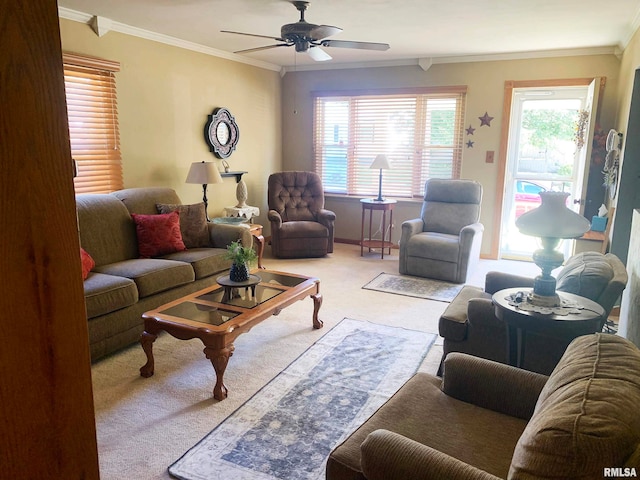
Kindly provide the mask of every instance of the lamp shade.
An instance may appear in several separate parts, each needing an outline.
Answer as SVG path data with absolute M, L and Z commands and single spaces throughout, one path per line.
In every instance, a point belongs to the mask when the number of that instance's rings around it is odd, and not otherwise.
M 377 155 L 374 161 L 370 166 L 371 169 L 391 169 L 391 165 L 386 155 L 382 154 L 378 154 L 380 155 Z
M 201 161 L 203 162 L 193 162 L 191 165 L 185 182 L 192 184 L 199 184 L 203 185 L 207 184 L 222 183 L 223 180 L 218 170 L 213 163 Z
M 540 193 L 542 202 L 539 207 L 523 214 L 516 221 L 516 226 L 521 233 L 535 237 L 558 238 L 577 238 L 581 236 L 590 229 L 590 222 L 584 217 L 567 208 L 566 204 L 566 200 L 570 193 L 560 192 L 545 191 Z

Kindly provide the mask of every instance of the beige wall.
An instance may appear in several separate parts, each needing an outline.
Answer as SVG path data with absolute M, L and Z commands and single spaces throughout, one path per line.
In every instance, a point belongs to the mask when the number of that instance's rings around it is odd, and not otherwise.
M 474 148 L 464 148 L 462 177 L 479 180 L 484 188 L 481 220 L 485 227 L 482 251 L 485 255 L 489 252 L 494 224 L 500 221 L 493 216 L 496 200 L 496 192 L 503 187 L 497 184 L 498 163 L 485 164 L 485 151 L 494 150 L 498 159 L 505 81 L 595 77 L 600 76 L 607 78 L 600 118 L 603 129 L 612 128 L 615 120 L 618 78 L 620 62 L 613 54 L 528 60 L 483 62 L 433 65 L 427 72 L 416 66 L 286 73 L 283 82 L 283 160 L 285 169 L 312 169 L 312 92 L 324 90 L 343 90 L 373 88 L 391 88 L 442 85 L 468 85 L 465 126 L 473 125 L 476 129 L 473 136 L 465 137 L 474 141 Z M 333 198 L 327 198 L 327 207 L 337 212 L 336 237 L 356 240 L 360 238 L 361 211 L 358 199 Z M 394 241 L 399 240 L 401 221 L 419 216 L 420 202 L 401 201 L 394 211 Z M 490 127 L 480 127 L 478 118 L 487 112 L 494 117 Z
M 208 150 L 203 132 L 207 117 L 216 107 L 226 107 L 236 119 L 240 133 L 237 150 L 227 159 L 232 170 L 243 170 L 249 172 L 244 177 L 249 193 L 248 203 L 260 207 L 262 223 L 266 222 L 266 178 L 270 172 L 281 169 L 281 85 L 279 73 L 115 32 L 99 37 L 86 24 L 60 19 L 63 51 L 85 54 L 120 62 L 121 70 L 117 75 L 120 132 L 125 187 L 166 186 L 174 188 L 185 203 L 193 203 L 202 200 L 202 187 L 184 183 L 191 161 L 215 161 L 222 171 L 220 161 Z M 210 185 L 208 191 L 210 217 L 221 216 L 223 207 L 235 205 L 235 181 L 228 177 L 222 185 Z

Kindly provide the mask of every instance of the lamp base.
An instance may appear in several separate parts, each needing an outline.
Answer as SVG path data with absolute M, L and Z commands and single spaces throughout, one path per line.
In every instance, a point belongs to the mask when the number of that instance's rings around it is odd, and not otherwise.
M 534 292 L 532 292 L 528 295 L 527 300 L 528 302 L 535 306 L 544 307 L 557 307 L 562 306 L 561 300 L 558 294 L 548 295 L 540 295 Z
M 373 201 L 378 202 L 384 202 L 386 199 L 382 197 L 380 197 L 372 199 Z

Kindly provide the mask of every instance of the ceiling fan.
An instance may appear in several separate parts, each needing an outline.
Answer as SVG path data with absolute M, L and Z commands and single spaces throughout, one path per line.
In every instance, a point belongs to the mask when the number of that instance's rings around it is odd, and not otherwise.
M 300 13 L 300 19 L 297 23 L 286 24 L 281 27 L 281 36 L 277 37 L 223 30 L 221 32 L 271 39 L 283 43 L 237 51 L 233 53 L 248 53 L 280 47 L 295 47 L 296 52 L 306 52 L 316 61 L 329 61 L 332 57 L 319 47 L 332 47 L 362 49 L 384 51 L 390 48 L 386 43 L 365 42 L 341 40 L 327 40 L 326 38 L 341 32 L 341 28 L 325 25 L 317 25 L 306 22 L 304 15 L 309 3 L 308 1 L 292 1 L 292 3 Z

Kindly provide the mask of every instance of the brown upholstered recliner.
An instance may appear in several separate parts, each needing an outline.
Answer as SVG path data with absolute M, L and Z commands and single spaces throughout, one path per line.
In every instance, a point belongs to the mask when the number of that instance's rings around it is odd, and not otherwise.
M 320 176 L 313 172 L 297 171 L 288 171 L 271 174 L 268 180 L 268 216 L 271 226 L 271 242 L 273 255 L 279 258 L 314 257 L 321 257 L 333 251 L 335 213 L 324 208 L 324 192 Z
M 507 326 L 495 316 L 491 296 L 501 289 L 516 287 L 533 288 L 533 278 L 498 272 L 489 272 L 486 277 L 484 291 L 478 287 L 467 285 L 461 290 L 444 312 L 439 321 L 439 333 L 444 338 L 443 349 L 443 360 L 450 352 L 461 352 L 508 364 L 507 353 Z M 625 287 L 628 280 L 626 269 L 618 257 L 613 254 L 604 255 L 598 252 L 583 252 L 569 258 L 557 276 L 557 290 L 582 296 L 601 304 L 606 313 L 599 330 L 603 327 L 605 321 Z M 534 334 L 528 334 L 523 368 L 548 375 L 553 369 L 562 355 L 567 345 L 568 341 Z M 590 332 L 581 331 L 577 327 L 576 336 Z
M 446 358 L 443 380 L 425 373 L 417 374 L 330 454 L 326 469 L 326 480 L 426 480 L 457 479 L 490 480 L 505 479 L 601 479 L 608 468 L 640 470 L 640 425 L 637 408 L 640 401 L 640 350 L 629 341 L 616 335 L 600 333 L 579 337 L 570 344 L 557 367 L 549 377 L 477 357 L 455 353 Z

